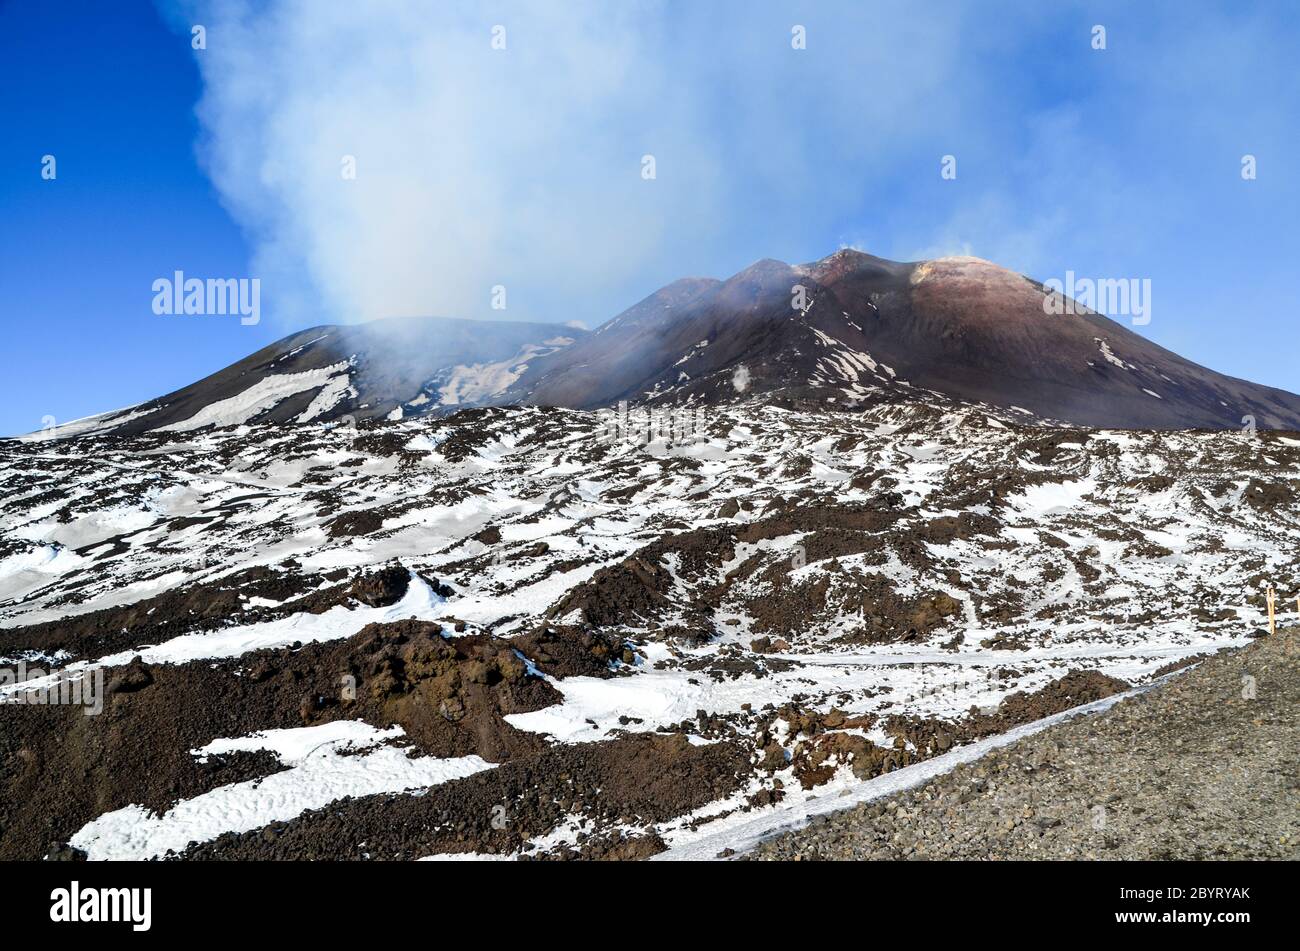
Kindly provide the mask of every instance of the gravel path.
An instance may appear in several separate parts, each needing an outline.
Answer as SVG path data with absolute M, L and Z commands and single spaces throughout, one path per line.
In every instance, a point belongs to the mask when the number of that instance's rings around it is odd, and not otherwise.
M 968 859 L 1275 859 L 1300 857 L 1300 629 L 1292 629 L 1239 650 L 1213 656 L 1154 690 L 1121 702 L 1102 714 L 1070 720 L 961 767 L 923 787 L 822 818 L 761 845 L 748 858 L 759 860 Z

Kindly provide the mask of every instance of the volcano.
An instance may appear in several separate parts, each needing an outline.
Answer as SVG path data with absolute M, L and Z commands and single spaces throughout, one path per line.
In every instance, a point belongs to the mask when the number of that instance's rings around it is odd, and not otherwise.
M 590 333 L 554 325 L 417 320 L 305 330 L 169 397 L 63 428 L 69 439 L 0 441 L 0 764 L 0 859 L 412 859 L 465 854 L 539 858 L 711 857 L 885 785 L 913 786 L 1002 739 L 1161 685 L 1206 657 L 1253 643 L 1300 580 L 1300 438 L 1268 427 L 1295 427 L 1298 398 L 1205 371 L 1096 314 L 1049 316 L 1040 285 L 986 262 L 958 258 L 904 265 L 844 251 L 808 266 L 762 261 L 727 281 L 685 280 L 669 286 Z M 651 425 L 658 407 L 688 409 L 689 427 Z M 615 426 L 596 409 L 621 400 L 640 405 Z M 1201 758 L 1235 763 L 1226 742 Z M 1252 413 L 1257 432 L 1222 432 Z M 1258 853 L 1282 854 L 1273 833 Z
M 779 393 L 790 400 L 850 408 L 924 389 L 959 401 L 990 405 L 1044 419 L 1108 428 L 1240 428 L 1251 417 L 1259 428 L 1296 429 L 1300 424 L 1300 396 L 1222 375 L 1178 356 L 1106 317 L 1077 305 L 1064 314 L 1049 314 L 1048 291 L 1036 281 L 975 257 L 952 257 L 916 263 L 899 263 L 845 249 L 815 263 L 797 266 L 764 259 L 727 280 L 686 280 L 669 285 L 608 322 L 575 346 L 534 362 L 504 397 L 505 401 L 593 409 L 621 399 L 631 402 L 728 401 L 758 392 Z
M 418 318 L 315 328 L 292 335 L 217 373 L 158 400 L 58 427 L 55 436 L 211 429 L 251 423 L 325 422 L 444 415 L 467 407 L 522 405 L 594 410 L 622 402 L 651 405 L 718 405 L 758 397 L 795 407 L 858 411 L 872 405 L 935 397 L 998 410 L 1020 421 L 1131 429 L 1300 429 L 1300 395 L 1219 374 L 1165 349 L 1120 324 L 1070 300 L 1064 309 L 1041 283 L 982 259 L 964 256 L 902 264 L 849 249 L 807 265 L 763 259 L 726 280 L 692 277 L 669 284 L 591 332 L 555 324 Z

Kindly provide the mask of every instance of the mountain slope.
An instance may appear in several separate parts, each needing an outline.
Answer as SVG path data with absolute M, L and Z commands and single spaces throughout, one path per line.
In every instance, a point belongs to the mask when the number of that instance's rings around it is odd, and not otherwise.
M 925 388 L 955 399 L 1025 410 L 1037 416 L 1087 425 L 1133 428 L 1240 428 L 1248 415 L 1262 428 L 1300 429 L 1300 396 L 1215 373 L 1156 345 L 1114 321 L 1093 312 L 1054 316 L 1045 312 L 1042 285 L 979 258 L 949 258 L 904 265 L 846 249 L 810 265 L 795 266 L 764 259 L 724 282 L 677 282 L 626 311 L 574 347 L 534 363 L 502 400 L 593 409 L 616 400 L 680 401 L 694 397 L 710 403 L 735 399 L 741 383 L 745 392 L 779 390 L 792 397 L 851 405 L 896 397 L 910 389 Z
M 34 858 L 80 848 L 92 858 L 201 857 L 380 859 L 467 852 L 555 857 L 690 851 L 753 826 L 771 828 L 877 780 L 906 783 L 909 769 L 1131 686 L 1140 687 L 1200 655 L 1246 644 L 1267 621 L 1264 585 L 1274 585 L 1288 608 L 1300 577 L 1300 440 L 1281 433 L 1123 432 L 1024 426 L 923 395 L 907 403 L 834 413 L 782 409 L 754 400 L 709 409 L 701 429 L 684 440 L 612 438 L 592 412 L 514 407 L 370 424 L 233 427 L 175 438 L 167 432 L 86 443 L 0 443 L 0 657 L 15 676 L 0 685 L 0 858 Z M 17 695 L 54 686 L 55 671 L 94 690 L 103 714 Z
M 724 281 L 696 277 L 671 283 L 589 333 L 556 325 L 417 318 L 318 328 L 292 335 L 193 385 L 148 403 L 58 427 L 55 436 L 185 431 L 239 424 L 435 415 L 470 405 L 534 405 L 593 410 L 624 400 L 633 403 L 715 405 L 763 393 L 787 405 L 858 410 L 877 403 L 913 402 L 922 394 L 998 408 L 1021 419 L 1134 429 L 1241 428 L 1300 430 L 1300 396 L 1219 374 L 1168 351 L 1118 323 L 1086 309 L 1054 316 L 1046 311 L 1043 285 L 986 261 L 964 257 L 903 264 L 846 249 L 814 263 L 796 266 L 764 259 Z
M 187 431 L 235 424 L 328 421 L 349 417 L 358 420 L 424 413 L 480 403 L 506 388 L 532 359 L 568 346 L 587 332 L 554 324 L 461 320 L 442 318 L 399 318 L 358 325 L 314 327 L 289 336 L 220 371 L 175 392 L 140 405 L 64 424 L 52 433 L 56 437 L 87 435 L 132 435 L 148 431 Z

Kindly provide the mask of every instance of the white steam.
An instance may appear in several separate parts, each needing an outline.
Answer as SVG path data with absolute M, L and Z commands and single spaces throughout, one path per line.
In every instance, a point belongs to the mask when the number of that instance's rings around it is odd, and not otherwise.
M 685 3 L 652 0 L 161 0 L 180 38 L 202 23 L 207 47 L 193 52 L 204 80 L 199 155 L 231 212 L 252 241 L 267 319 L 292 324 L 423 314 L 600 324 L 657 287 L 688 275 L 728 276 L 763 256 L 806 261 L 832 252 L 847 218 L 879 184 L 950 147 L 982 92 L 970 60 L 981 48 L 962 41 L 976 10 L 961 4 L 948 15 L 918 19 L 911 3 L 818 2 L 793 9 L 738 0 Z M 807 27 L 807 50 L 791 46 L 791 17 Z M 355 158 L 355 180 L 343 176 L 345 157 Z
M 481 3 L 303 0 L 247 2 L 185 3 L 173 18 L 206 26 L 206 49 L 194 51 L 206 86 L 198 111 L 205 133 L 199 153 L 229 209 L 255 241 L 255 268 L 283 316 L 295 322 L 316 317 L 347 321 L 408 314 L 601 321 L 610 315 L 586 313 L 577 302 L 590 287 L 568 287 L 575 301 L 573 312 L 540 314 L 535 288 L 623 280 L 662 238 L 663 221 L 676 193 L 641 178 L 641 158 L 650 148 L 690 159 L 697 177 L 708 164 L 703 155 L 685 156 L 680 134 L 646 114 L 659 73 L 627 4 L 588 2 L 510 3 L 507 15 Z M 610 134 L 636 121 L 635 134 Z M 354 159 L 355 179 L 344 175 Z

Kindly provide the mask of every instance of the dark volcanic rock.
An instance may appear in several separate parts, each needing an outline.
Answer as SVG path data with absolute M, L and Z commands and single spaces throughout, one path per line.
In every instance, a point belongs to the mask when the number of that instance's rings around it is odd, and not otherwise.
M 410 571 L 399 566 L 388 566 L 378 571 L 361 576 L 351 587 L 350 593 L 361 602 L 372 607 L 385 607 L 397 603 L 406 593 L 409 583 Z
M 1248 414 L 1264 429 L 1300 428 L 1300 396 L 1218 374 L 1162 348 L 1115 321 L 1080 306 L 1077 314 L 1050 315 L 1044 308 L 1045 291 L 1038 282 L 974 257 L 899 264 L 847 249 L 814 263 L 797 267 L 763 260 L 725 281 L 682 281 L 662 289 L 568 349 L 532 362 L 506 400 L 593 409 L 655 393 L 660 401 L 734 401 L 742 396 L 732 379 L 744 367 L 744 393 L 779 392 L 795 402 L 852 404 L 844 389 L 859 384 L 877 391 L 860 399 L 910 399 L 900 380 L 957 399 L 1025 409 L 1041 417 L 1103 427 L 1237 429 Z M 792 306 L 802 288 L 803 309 Z

